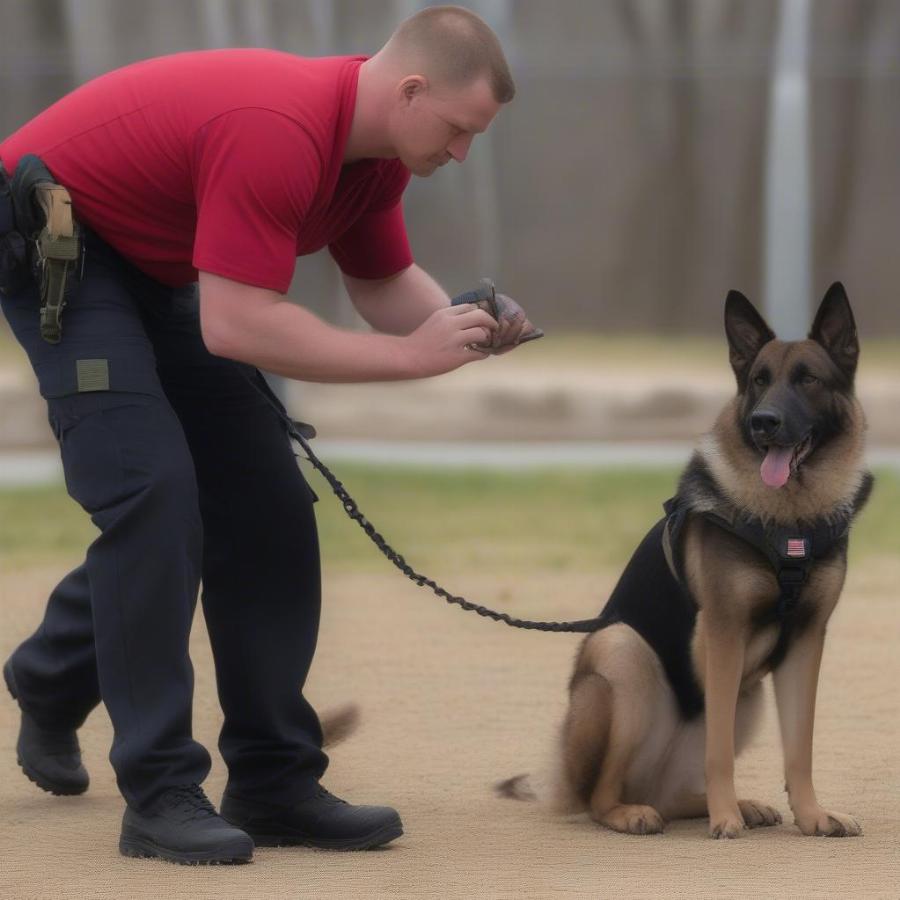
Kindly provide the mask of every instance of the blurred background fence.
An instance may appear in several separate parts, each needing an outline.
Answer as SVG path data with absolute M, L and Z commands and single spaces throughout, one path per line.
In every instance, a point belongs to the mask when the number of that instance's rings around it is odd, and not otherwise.
M 411 565 L 476 601 L 529 618 L 576 619 L 592 615 L 676 484 L 677 469 L 735 387 L 721 333 L 723 298 L 731 287 L 802 323 L 833 279 L 846 283 L 864 340 L 860 385 L 879 466 L 877 487 L 852 540 L 850 577 L 822 670 L 822 792 L 865 821 L 866 837 L 848 849 L 792 840 L 786 826 L 744 840 L 740 865 L 703 849 L 701 822 L 675 831 L 649 867 L 643 847 L 567 823 L 556 827 L 495 802 L 485 785 L 531 761 L 530 748 L 562 701 L 573 650 L 563 639 L 516 634 L 446 608 L 395 575 L 315 477 L 327 599 L 310 695 L 316 706 L 358 699 L 366 715 L 363 734 L 338 751 L 328 784 L 355 797 L 382 791 L 412 825 L 408 847 L 339 865 L 274 853 L 239 881 L 202 872 L 207 896 L 292 896 L 301 884 L 316 896 L 382 896 L 414 883 L 436 896 L 599 894 L 674 893 L 673 884 L 709 896 L 745 896 L 748 872 L 757 893 L 837 895 L 896 896 L 897 722 L 896 586 L 900 577 L 900 305 L 900 153 L 900 0 L 486 0 L 466 3 L 492 23 L 507 50 L 519 92 L 465 162 L 409 186 L 405 209 L 416 258 L 453 293 L 487 273 L 522 302 L 548 339 L 436 379 L 389 385 L 290 385 L 287 400 L 296 414 L 320 428 L 316 449 Z M 0 0 L 0 135 L 6 135 L 82 81 L 140 58 L 206 47 L 263 45 L 298 54 L 372 54 L 399 21 L 424 3 L 390 0 Z M 80 560 L 97 531 L 63 488 L 57 448 L 31 372 L 0 318 L 0 660 L 34 628 L 53 583 Z M 39 803 L 14 766 L 15 706 L 0 706 L 0 897 L 185 896 L 185 874 L 119 867 L 110 853 L 121 808 L 105 756 L 111 735 L 108 722 L 95 715 L 82 732 L 93 798 L 57 816 L 57 803 Z M 301 258 L 292 296 L 338 324 L 357 324 L 329 257 Z M 195 735 L 211 747 L 221 726 L 212 661 L 200 626 L 191 648 L 196 674 Z M 763 740 L 742 764 L 742 778 L 758 797 L 777 788 L 776 730 L 770 713 Z M 211 797 L 224 785 L 224 767 L 214 758 Z M 343 449 L 363 437 L 382 443 Z
M 900 3 L 889 0 L 804 0 L 802 71 L 809 103 L 803 165 L 778 188 L 780 201 L 800 216 L 766 216 L 767 161 L 778 34 L 783 12 L 794 0 L 487 0 L 465 4 L 483 15 L 502 37 L 518 86 L 518 95 L 462 166 L 448 167 L 427 181 L 413 180 L 405 204 L 416 259 L 453 293 L 466 288 L 481 274 L 491 274 L 546 327 L 619 332 L 719 333 L 723 296 L 732 286 L 761 302 L 766 284 L 766 224 L 788 226 L 776 243 L 786 256 L 799 258 L 811 297 L 767 297 L 769 306 L 794 302 L 808 309 L 833 279 L 845 281 L 865 336 L 900 334 L 900 253 L 895 249 L 900 228 L 900 79 Z M 400 19 L 426 4 L 397 0 L 0 0 L 0 133 L 9 133 L 67 91 L 97 74 L 142 58 L 196 48 L 255 45 L 306 55 L 372 53 Z M 300 259 L 292 294 L 322 315 L 345 325 L 355 321 L 329 258 Z

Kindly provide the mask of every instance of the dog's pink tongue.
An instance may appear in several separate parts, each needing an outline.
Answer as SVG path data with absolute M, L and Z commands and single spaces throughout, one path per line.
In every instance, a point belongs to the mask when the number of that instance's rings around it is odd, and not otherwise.
M 793 452 L 793 447 L 783 448 L 773 446 L 769 448 L 760 470 L 762 480 L 768 487 L 780 488 L 787 482 L 790 476 L 790 464 Z

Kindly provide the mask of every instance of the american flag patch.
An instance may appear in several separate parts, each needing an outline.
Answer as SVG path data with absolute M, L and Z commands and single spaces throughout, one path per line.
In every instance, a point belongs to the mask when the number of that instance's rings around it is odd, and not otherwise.
M 786 556 L 793 558 L 803 558 L 807 557 L 806 542 L 804 538 L 788 538 L 787 541 Z

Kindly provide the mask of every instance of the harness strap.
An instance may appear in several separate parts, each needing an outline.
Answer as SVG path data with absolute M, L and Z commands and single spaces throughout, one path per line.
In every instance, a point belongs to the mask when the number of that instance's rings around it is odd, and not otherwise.
M 776 538 L 759 523 L 732 522 L 714 513 L 704 511 L 703 518 L 750 544 L 763 553 L 773 567 L 780 590 L 780 594 L 776 608 L 777 615 L 782 619 L 795 608 L 799 598 L 799 593 L 807 578 L 812 561 L 807 552 L 805 539 L 801 536 L 794 539 L 799 547 L 796 564 L 790 564 L 786 559 Z
M 782 619 L 794 610 L 799 599 L 799 595 L 815 560 L 826 556 L 838 542 L 847 535 L 850 525 L 850 517 L 845 515 L 830 523 L 820 523 L 813 528 L 767 527 L 758 519 L 749 520 L 740 518 L 732 521 L 711 512 L 703 512 L 703 517 L 714 524 L 744 540 L 766 555 L 775 572 L 780 591 L 776 612 Z
M 681 578 L 680 561 L 677 550 L 680 545 L 681 532 L 688 512 L 692 512 L 748 543 L 765 555 L 773 569 L 781 589 L 778 612 L 782 615 L 792 610 L 814 562 L 824 557 L 848 534 L 851 521 L 850 515 L 845 514 L 830 522 L 819 523 L 812 528 L 775 526 L 765 526 L 760 519 L 738 517 L 732 520 L 709 510 L 689 510 L 676 496 L 663 504 L 667 515 L 666 537 L 670 545 L 667 550 L 674 576 Z
M 773 569 L 779 586 L 779 595 L 774 612 L 780 624 L 779 633 L 774 647 L 768 659 L 769 666 L 774 668 L 783 657 L 786 651 L 800 594 L 815 560 L 826 556 L 849 532 L 851 517 L 846 514 L 831 522 L 820 523 L 811 529 L 763 526 L 762 520 L 739 518 L 732 521 L 711 511 L 693 510 L 695 514 L 748 543 L 765 555 Z M 663 548 L 673 576 L 681 582 L 685 583 L 681 552 L 681 534 L 689 509 L 675 496 L 664 504 L 667 518 L 663 539 Z

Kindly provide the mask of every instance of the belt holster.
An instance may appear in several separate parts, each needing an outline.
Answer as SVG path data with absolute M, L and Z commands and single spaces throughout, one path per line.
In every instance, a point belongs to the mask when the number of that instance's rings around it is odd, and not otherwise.
M 73 217 L 71 199 L 67 190 L 59 185 L 42 183 L 35 186 L 35 195 L 46 216 L 46 224 L 39 233 L 36 242 L 39 265 L 41 269 L 41 310 L 40 327 L 42 337 L 50 343 L 58 343 L 61 338 L 61 315 L 66 302 L 66 288 L 67 280 L 78 264 L 81 252 L 81 238 L 79 228 Z
M 67 283 L 81 260 L 82 245 L 80 228 L 73 215 L 71 198 L 67 190 L 57 183 L 39 158 L 28 154 L 19 161 L 12 182 L 12 193 L 18 232 L 34 244 L 35 255 L 34 260 L 40 282 L 40 332 L 44 340 L 54 344 L 60 342 L 62 312 L 66 304 Z

